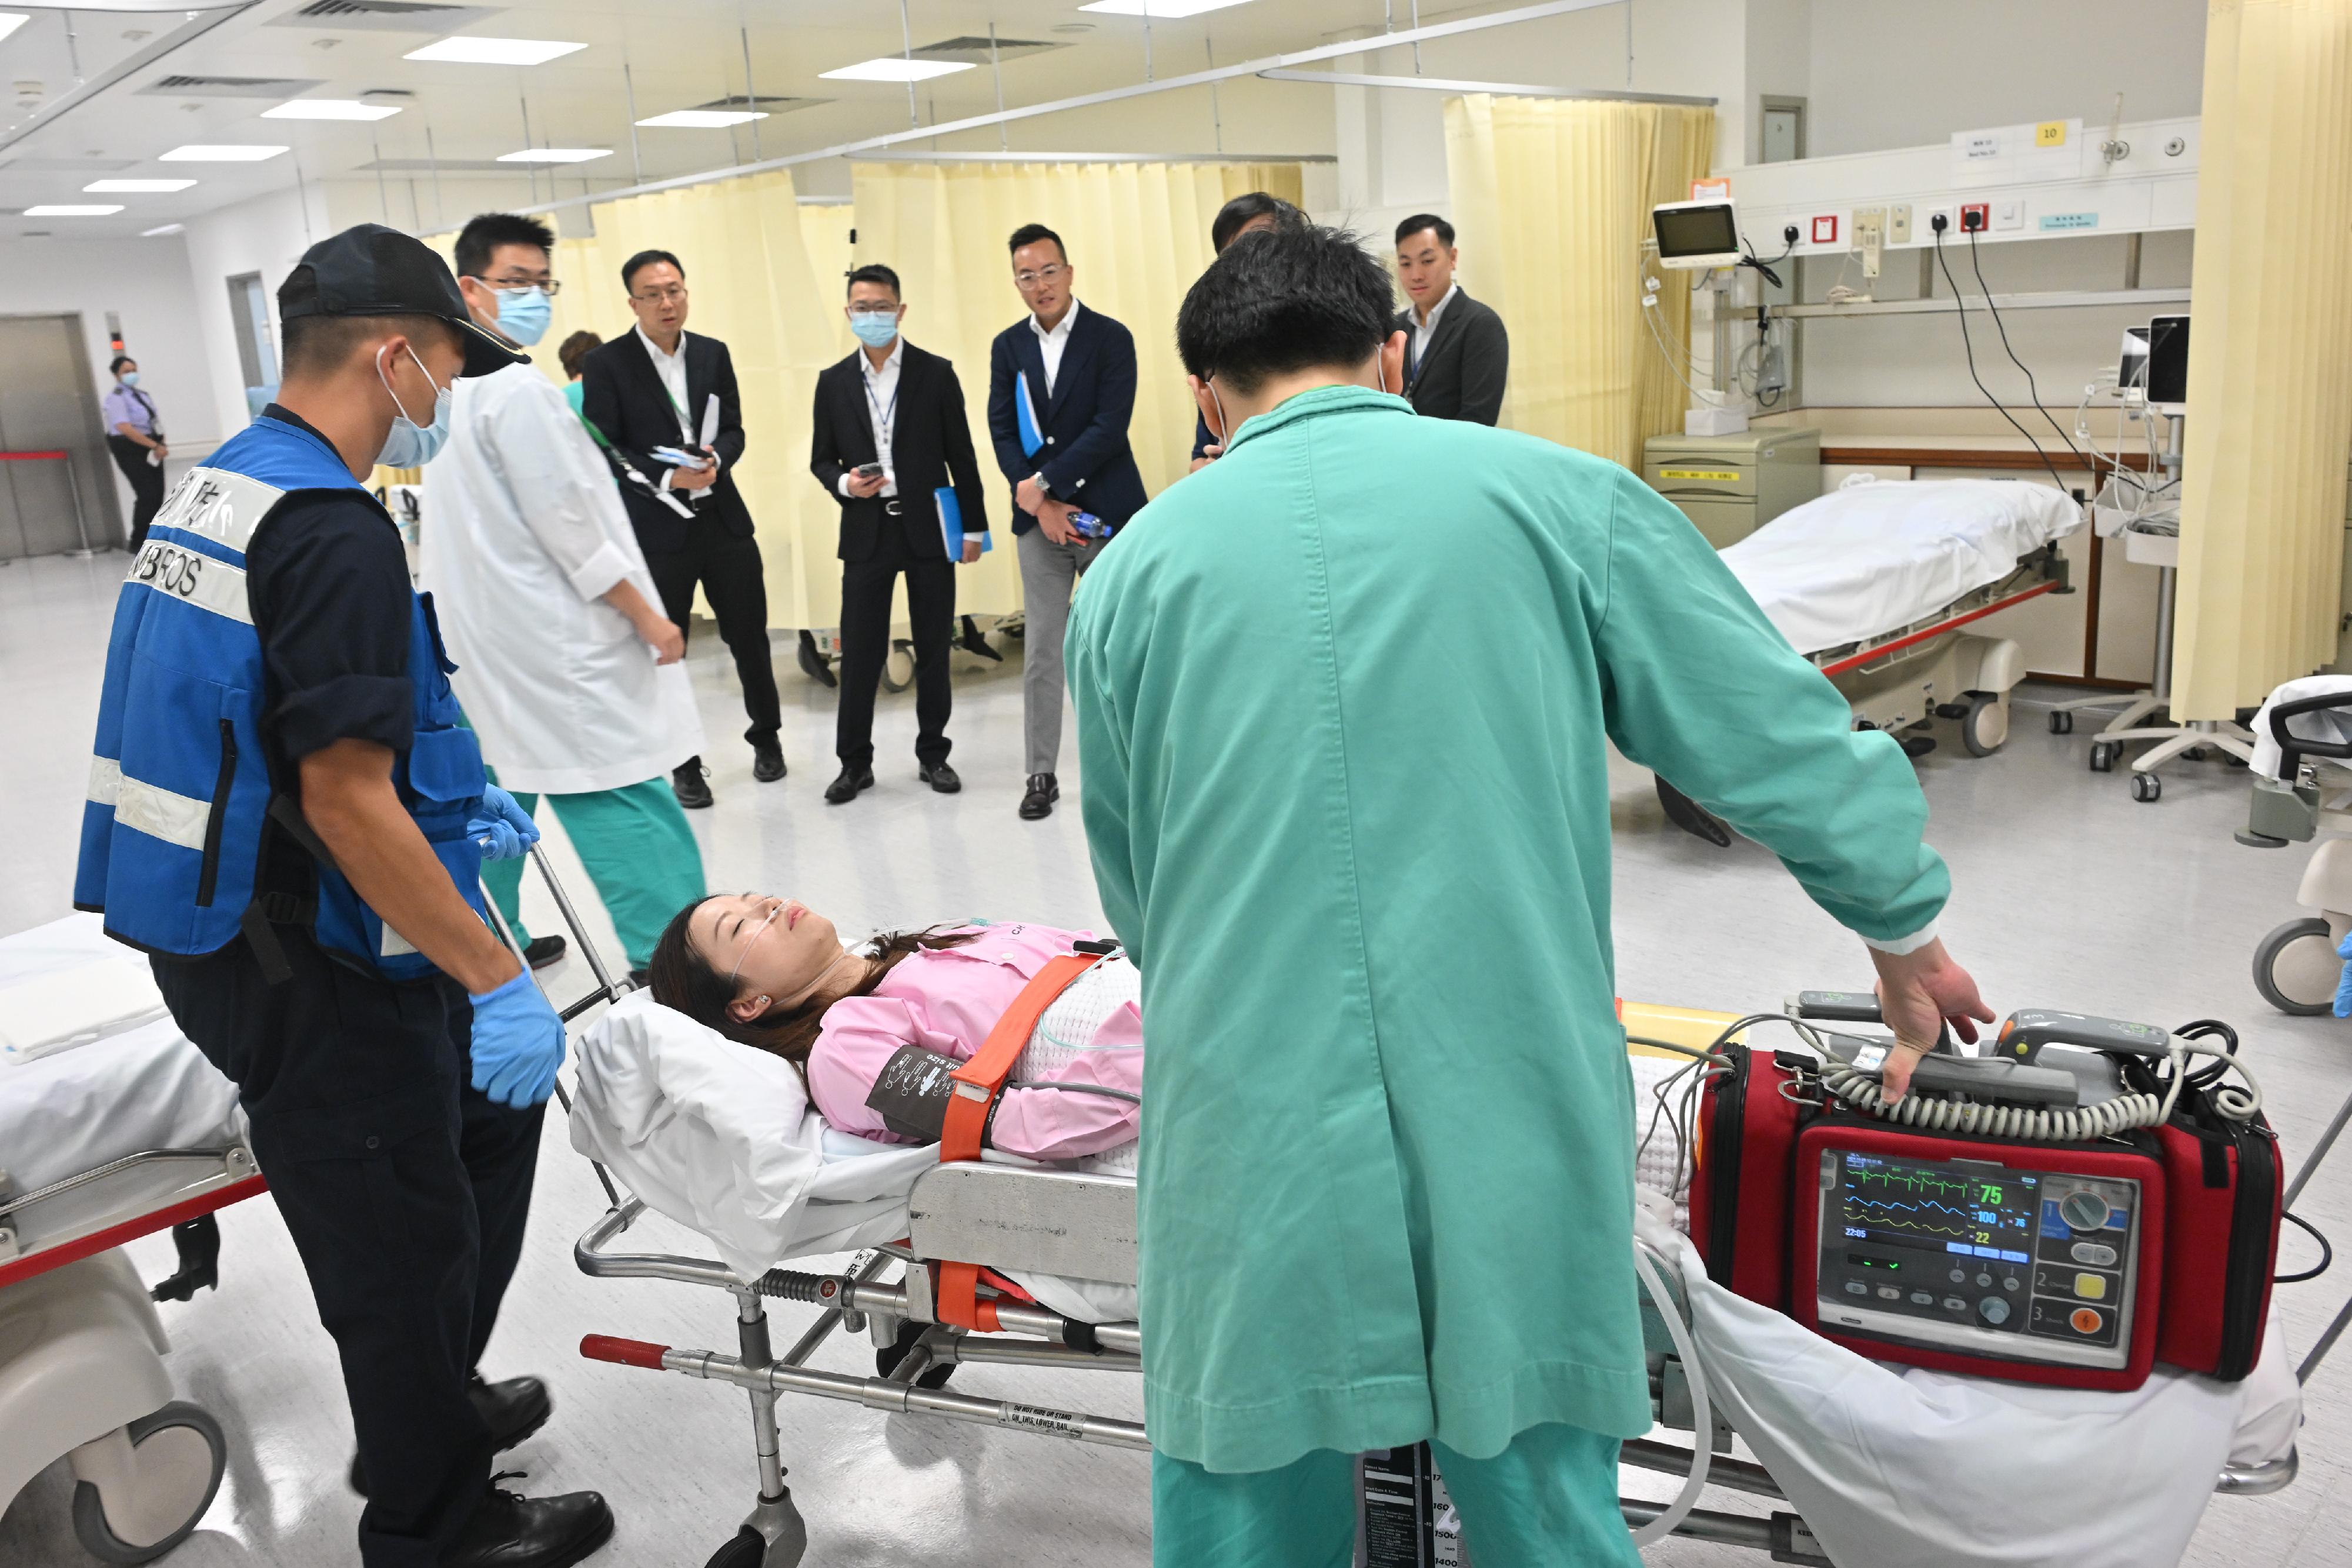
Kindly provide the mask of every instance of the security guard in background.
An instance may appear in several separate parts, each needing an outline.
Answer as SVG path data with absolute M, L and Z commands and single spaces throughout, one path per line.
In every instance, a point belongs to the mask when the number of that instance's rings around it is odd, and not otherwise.
M 423 244 L 386 227 L 362 224 L 310 248 L 279 289 L 285 369 L 278 402 L 184 479 L 161 511 L 121 593 L 109 653 L 75 898 L 117 938 L 146 951 L 178 1025 L 240 1090 L 256 1153 L 340 1352 L 357 1437 L 361 1560 L 371 1568 L 565 1568 L 603 1545 L 614 1521 L 596 1492 L 530 1500 L 491 1488 L 490 1456 L 537 1430 L 551 1406 L 538 1379 L 485 1383 L 475 1371 L 520 1250 L 543 1113 L 563 1051 L 563 1027 L 528 974 L 485 925 L 478 885 L 482 857 L 520 854 L 535 831 L 486 776 L 472 732 L 461 727 L 429 601 L 412 591 L 396 527 L 361 483 L 375 465 L 427 462 L 447 436 L 451 382 L 524 358 L 473 322 L 450 271 Z

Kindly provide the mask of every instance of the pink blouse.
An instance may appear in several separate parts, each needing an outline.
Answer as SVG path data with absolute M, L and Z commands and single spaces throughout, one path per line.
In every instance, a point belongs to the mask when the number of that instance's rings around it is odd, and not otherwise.
M 812 1098 L 827 1122 L 841 1131 L 880 1141 L 904 1143 L 865 1102 L 888 1060 L 908 1044 L 961 1061 L 974 1056 L 999 1019 L 1044 965 L 1091 934 L 1024 924 L 957 928 L 975 932 L 972 940 L 956 948 L 916 951 L 899 961 L 869 995 L 846 998 L 829 1007 L 805 1067 Z M 1007 1089 L 993 1120 L 992 1144 L 1005 1152 L 1040 1159 L 1066 1159 L 1095 1154 L 1137 1139 L 1140 1106 L 1107 1095 L 1042 1089 Z M 1103 1021 L 1085 1052 L 1042 1081 L 1095 1083 L 1139 1094 L 1143 1067 L 1140 1012 L 1129 1003 Z

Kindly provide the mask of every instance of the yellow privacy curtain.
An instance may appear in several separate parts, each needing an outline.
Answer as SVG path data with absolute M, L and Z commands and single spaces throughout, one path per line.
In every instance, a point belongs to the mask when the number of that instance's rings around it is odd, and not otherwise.
M 1465 237 L 1463 286 L 1503 315 L 1511 337 L 1511 370 L 1502 423 L 1634 466 L 1646 437 L 1677 429 L 1685 396 L 1642 321 L 1640 251 L 1654 203 L 1688 198 L 1691 181 L 1707 172 L 1715 127 L 1711 109 L 1612 101 L 1499 98 L 1473 95 L 1446 101 L 1447 151 L 1454 223 Z M 1678 345 L 1688 341 L 1689 298 L 1686 288 L 1661 290 L 1662 329 Z
M 1195 413 L 1173 346 L 1173 321 L 1183 294 L 1213 257 L 1208 232 L 1217 209 L 1233 195 L 1261 189 L 1296 204 L 1303 197 L 1297 163 L 939 163 L 860 162 L 853 168 L 857 263 L 887 263 L 903 278 L 907 340 L 952 361 L 964 391 L 977 453 L 989 487 L 990 523 L 998 535 L 994 554 L 959 574 L 959 608 L 998 612 L 1019 606 L 1019 584 L 1009 530 L 1011 494 L 996 466 L 985 423 L 991 341 L 1026 313 L 1012 280 L 1007 238 L 1022 224 L 1042 222 L 1066 241 L 1081 305 L 1121 320 L 1135 336 L 1139 380 L 1129 438 L 1148 492 L 1155 494 L 1188 470 Z
M 2352 445 L 2352 307 L 2341 282 L 2347 245 L 2352 245 L 2352 0 L 2212 0 L 2208 18 L 2196 239 L 2172 706 L 2179 719 L 2221 718 L 2259 702 L 2276 683 L 2308 673 L 2335 658 L 2345 533 L 2347 453 Z

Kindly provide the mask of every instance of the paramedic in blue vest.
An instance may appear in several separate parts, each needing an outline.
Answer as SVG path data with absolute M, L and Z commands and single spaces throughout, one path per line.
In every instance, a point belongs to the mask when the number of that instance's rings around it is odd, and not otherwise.
M 486 777 L 473 732 L 461 727 L 429 601 L 411 590 L 396 526 L 362 484 L 377 463 L 402 468 L 430 461 L 446 435 L 452 382 L 522 358 L 475 326 L 449 269 L 420 242 L 363 224 L 311 247 L 278 290 L 285 368 L 278 402 L 182 481 L 158 515 L 121 594 L 110 645 L 75 897 L 118 939 L 145 950 L 177 1024 L 240 1090 L 253 1150 L 307 1271 L 321 1322 L 337 1343 L 358 1445 L 359 1556 L 367 1568 L 556 1568 L 582 1561 L 612 1533 L 612 1513 L 596 1492 L 530 1500 L 492 1487 L 492 1453 L 535 1432 L 551 1413 L 547 1389 L 532 1377 L 486 1383 L 476 1371 L 521 1244 L 543 1112 L 564 1047 L 561 1021 L 481 915 L 480 862 L 523 852 L 530 822 Z

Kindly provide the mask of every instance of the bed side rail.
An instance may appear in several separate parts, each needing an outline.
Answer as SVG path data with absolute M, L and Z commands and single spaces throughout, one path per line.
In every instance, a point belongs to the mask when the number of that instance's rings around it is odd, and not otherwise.
M 937 1166 L 919 1177 L 910 1196 L 909 1238 L 914 1254 L 926 1260 L 985 1261 L 989 1266 L 1130 1285 L 1137 1280 L 1136 1183 L 1129 1177 L 973 1163 Z

